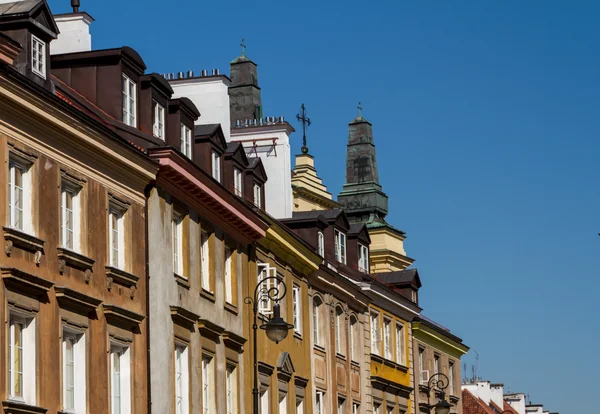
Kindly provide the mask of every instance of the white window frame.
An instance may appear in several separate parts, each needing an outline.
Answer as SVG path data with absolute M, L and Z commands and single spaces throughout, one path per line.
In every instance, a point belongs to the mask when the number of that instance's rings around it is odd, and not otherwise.
M 216 391 L 215 386 L 214 357 L 203 353 L 202 360 L 202 414 L 211 414 L 216 412 L 215 397 Z
M 153 100 L 153 135 L 165 141 L 165 108 L 157 102 Z
M 175 396 L 176 414 L 189 414 L 189 408 L 190 404 L 189 395 L 189 364 L 188 347 L 181 344 L 176 344 L 174 352 L 175 372 Z
M 314 344 L 320 346 L 320 336 L 319 332 L 320 324 L 320 307 L 324 304 L 320 297 L 314 295 L 313 300 L 313 304 L 312 308 L 313 314 L 313 334 Z
M 117 344 L 111 343 L 109 358 L 110 370 L 111 414 L 130 414 L 132 405 L 131 402 L 131 356 L 130 347 Z M 118 371 L 115 366 L 115 361 L 118 361 Z
M 269 263 L 257 262 L 257 284 L 261 282 L 264 278 L 271 277 L 278 277 L 276 267 L 272 267 Z M 269 316 L 273 314 L 273 301 L 269 300 L 265 295 L 262 295 L 264 299 L 259 302 L 258 307 L 259 313 L 265 316 Z M 269 291 L 271 289 L 276 288 L 278 284 L 276 279 L 269 279 L 269 281 L 261 286 L 261 290 Z
M 239 386 L 237 378 L 237 367 L 231 364 L 227 364 L 226 369 L 226 410 L 227 414 L 238 414 L 238 400 L 237 393 Z
M 380 414 L 380 410 L 381 404 L 377 403 L 374 403 L 373 406 L 373 414 Z
M 294 284 L 292 289 L 293 309 L 293 318 L 294 332 L 302 335 L 302 325 L 301 292 L 301 286 Z
M 319 231 L 318 234 L 318 238 L 317 251 L 320 256 L 324 257 L 325 255 L 324 236 L 323 232 Z
M 322 391 L 316 391 L 315 396 L 315 414 L 325 414 L 325 410 L 324 409 L 325 403 L 324 399 L 325 393 Z
M 279 396 L 279 413 L 277 414 L 287 414 L 288 412 L 287 401 L 288 403 L 287 397 L 287 393 L 284 393 L 280 391 Z
M 11 155 L 9 157 L 8 180 L 7 226 L 31 234 L 33 233 L 32 216 L 32 190 L 30 170 L 31 164 Z M 16 185 L 15 181 L 17 170 L 19 170 L 21 175 L 21 187 Z M 20 202 L 16 206 L 14 202 L 18 194 Z
M 267 385 L 266 387 L 261 385 L 261 387 L 259 391 L 259 410 L 260 414 L 270 414 L 270 390 Z
M 234 191 L 237 196 L 242 197 L 243 195 L 243 176 L 242 171 L 237 168 L 234 167 Z
M 122 104 L 123 108 L 122 120 L 127 126 L 137 127 L 137 86 L 135 82 L 129 77 L 124 73 L 122 73 Z
M 349 319 L 350 325 L 349 329 L 350 351 L 350 356 L 352 360 L 357 361 L 359 360 L 359 355 L 357 355 L 359 348 L 359 344 L 355 343 L 359 338 L 360 334 L 358 336 L 354 329 L 359 329 L 359 324 L 358 319 L 355 315 L 351 315 Z M 354 324 L 353 322 L 354 319 Z
M 7 340 L 8 346 L 8 399 L 23 402 L 34 406 L 36 402 L 36 348 L 35 325 L 35 319 L 29 315 L 23 315 L 9 310 L 8 336 Z M 15 360 L 12 356 L 13 351 L 17 346 L 15 342 L 15 329 L 17 324 L 21 326 L 21 353 L 21 367 L 15 367 Z M 21 385 L 18 393 L 14 393 L 13 385 L 17 379 L 18 376 Z
M 112 203 L 109 203 L 108 225 L 109 233 L 109 264 L 110 266 L 124 270 L 125 266 L 125 240 L 124 227 L 125 211 Z M 113 217 L 116 218 L 116 229 L 113 223 Z
M 258 208 L 262 207 L 262 196 L 261 192 L 262 186 L 258 184 L 254 183 L 253 190 L 254 199 L 254 203 Z
M 210 259 L 210 245 L 209 247 L 210 233 L 203 231 L 201 233 L 201 245 L 200 249 L 201 257 L 201 284 L 202 289 L 209 292 L 211 291 L 210 276 L 210 269 L 209 265 Z
M 418 351 L 418 359 L 420 378 L 420 384 L 424 384 L 424 374 L 425 370 L 424 369 L 424 356 L 425 350 L 419 346 Z
M 62 348 L 62 379 L 63 411 L 70 413 L 86 413 L 87 394 L 86 367 L 86 338 L 84 333 L 73 330 L 63 327 Z M 67 373 L 70 369 L 72 384 L 67 383 Z M 70 358 L 68 352 L 68 343 L 71 343 Z M 72 395 L 72 399 L 69 395 L 68 390 L 71 389 Z
M 46 79 L 46 43 L 37 37 L 31 34 L 32 68 L 32 72 L 44 79 Z
M 455 364 L 453 360 L 449 360 L 448 376 L 449 380 L 449 387 L 448 385 L 449 391 L 449 395 L 453 396 L 454 394 L 454 368 Z
M 63 180 L 61 187 L 61 247 L 77 252 L 81 252 L 81 204 L 80 200 L 81 188 L 73 184 Z M 70 210 L 66 207 L 67 199 L 70 195 L 71 199 L 71 208 Z M 69 216 L 71 214 L 70 223 L 70 227 L 67 225 Z M 70 244 L 69 241 L 69 234 L 70 236 Z
M 213 150 L 211 153 L 211 161 L 212 177 L 219 182 L 221 182 L 221 161 L 220 156 L 217 152 Z
M 183 234 L 184 216 L 181 214 L 174 211 L 172 217 L 172 237 L 173 259 L 173 272 L 178 275 L 182 277 L 187 277 L 184 273 L 184 262 L 183 239 Z
M 352 405 L 352 414 L 359 414 L 360 407 L 359 403 L 353 402 Z
M 358 245 L 359 249 L 359 258 L 358 265 L 359 271 L 363 272 L 364 273 L 369 273 L 369 251 L 368 247 L 364 245 L 359 243 Z
M 295 410 L 295 414 L 305 414 L 304 401 L 304 397 L 302 396 L 296 395 Z
M 379 316 L 377 313 L 371 312 L 370 316 L 371 334 L 371 353 L 376 355 L 380 355 L 379 346 Z
M 391 319 L 384 317 L 384 325 L 383 329 L 384 333 L 384 357 L 389 360 L 392 360 L 393 356 L 391 346 L 391 327 L 392 323 Z
M 386 414 L 393 414 L 394 412 L 395 407 L 393 406 L 386 405 Z
M 404 324 L 397 322 L 396 325 L 396 362 L 401 365 L 406 365 L 405 358 L 405 347 Z
M 191 134 L 191 130 L 188 126 L 183 123 L 180 123 L 180 146 L 182 154 L 186 156 L 187 158 L 192 159 Z
M 224 265 L 225 292 L 225 299 L 227 303 L 233 304 L 233 255 L 234 251 L 231 247 L 225 246 L 224 251 L 225 262 Z
M 343 309 L 339 306 L 336 306 L 335 311 L 335 330 L 336 348 L 336 352 L 341 355 L 345 355 L 345 347 L 343 341 L 343 339 L 345 316 Z
M 440 356 L 436 354 L 434 354 L 434 374 L 436 374 L 440 373 Z
M 346 264 L 346 235 L 339 230 L 335 229 L 334 231 L 335 247 L 335 260 L 343 264 Z
M 338 400 L 337 409 L 338 414 L 346 414 L 345 411 L 346 399 L 342 397 L 338 396 Z

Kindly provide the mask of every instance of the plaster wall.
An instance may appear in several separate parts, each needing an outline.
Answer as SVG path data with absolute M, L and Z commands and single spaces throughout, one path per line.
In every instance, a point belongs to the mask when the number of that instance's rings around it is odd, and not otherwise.
M 491 384 L 490 389 L 490 395 L 491 401 L 492 401 L 499 407 L 503 407 L 503 400 L 504 402 L 503 395 L 503 385 L 501 384 Z
M 228 88 L 230 82 L 226 76 L 209 76 L 192 78 L 177 80 L 171 80 L 170 84 L 174 92 L 173 98 L 185 97 L 189 98 L 196 106 L 201 114 L 199 119 L 196 121 L 196 125 L 205 124 L 220 124 L 227 142 L 231 141 L 230 120 L 230 103 L 229 99 Z
M 525 414 L 526 400 L 525 394 L 521 393 L 511 394 L 504 395 L 504 400 L 514 409 L 520 414 Z
M 58 26 L 60 32 L 55 40 L 50 43 L 50 55 L 78 52 L 92 51 L 92 39 L 89 27 L 92 21 L 89 15 L 82 13 L 76 14 L 68 14 L 59 16 L 55 16 L 55 21 Z

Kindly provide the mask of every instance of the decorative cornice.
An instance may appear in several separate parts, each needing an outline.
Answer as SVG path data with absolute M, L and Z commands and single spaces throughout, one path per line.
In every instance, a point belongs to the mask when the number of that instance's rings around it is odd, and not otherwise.
M 7 288 L 10 290 L 31 295 L 38 297 L 47 294 L 50 289 L 54 284 L 53 282 L 33 275 L 15 268 L 1 267 L 2 277 Z
M 234 333 L 230 331 L 224 331 L 222 335 L 225 346 L 229 348 L 234 349 L 240 352 L 243 350 L 243 346 L 247 341 L 247 339 Z
M 258 364 L 258 372 L 267 376 L 271 376 L 275 369 L 275 367 L 261 361 L 259 361 Z
M 201 334 L 201 335 L 213 338 L 214 339 L 220 337 L 225 330 L 224 328 L 206 319 L 200 319 L 197 323 L 198 328 Z
M 94 311 L 102 302 L 101 300 L 85 295 L 82 293 L 63 286 L 55 286 L 54 288 L 56 297 L 60 307 L 66 309 L 82 314 L 86 315 Z
M 308 384 L 309 380 L 305 378 L 299 376 L 295 376 L 294 381 L 295 385 L 301 388 L 306 388 L 306 387 Z
M 144 316 L 120 307 L 114 305 L 108 304 L 104 304 L 103 307 L 104 314 L 108 322 L 113 325 L 127 329 L 132 329 L 138 326 L 144 320 Z
M 47 413 L 48 409 L 40 407 L 29 405 L 22 402 L 10 400 L 2 401 L 2 406 L 4 414 L 43 414 Z
M 105 270 L 106 276 L 111 278 L 114 283 L 120 284 L 128 288 L 136 287 L 139 280 L 139 277 L 135 275 L 112 266 L 105 266 Z
M 190 329 L 194 327 L 195 323 L 199 320 L 199 315 L 196 314 L 182 307 L 178 306 L 170 306 L 171 316 L 174 322 L 180 325 Z
M 59 273 L 64 274 L 66 265 L 78 269 L 85 271 L 85 279 L 86 283 L 90 283 L 92 270 L 95 260 L 73 251 L 65 248 L 57 248 L 59 263 Z
M 44 241 L 34 236 L 19 230 L 9 227 L 3 227 L 5 243 L 5 254 L 10 257 L 13 247 L 16 246 L 28 251 L 35 253 L 35 263 L 39 266 L 44 250 Z
M 371 375 L 371 384 L 373 388 L 399 396 L 406 398 L 409 398 L 411 393 L 414 389 L 412 387 L 397 383 L 379 376 L 375 376 Z

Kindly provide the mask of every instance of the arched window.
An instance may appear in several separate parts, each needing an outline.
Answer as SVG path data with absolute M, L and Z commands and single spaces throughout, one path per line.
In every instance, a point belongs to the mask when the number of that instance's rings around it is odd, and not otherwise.
M 360 337 L 359 326 L 358 320 L 355 315 L 350 315 L 350 328 L 349 332 L 350 350 L 350 355 L 352 360 L 357 361 L 359 360 L 359 352 L 360 346 L 358 341 Z
M 320 332 L 321 314 L 320 316 L 321 307 L 323 303 L 320 297 L 316 296 L 313 299 L 313 305 L 312 309 L 313 315 L 313 339 L 315 345 L 321 345 L 321 339 L 319 333 Z
M 336 308 L 336 333 L 335 331 L 336 337 L 336 352 L 342 355 L 346 354 L 345 353 L 345 331 L 344 327 L 345 323 L 345 318 L 343 309 L 339 305 Z

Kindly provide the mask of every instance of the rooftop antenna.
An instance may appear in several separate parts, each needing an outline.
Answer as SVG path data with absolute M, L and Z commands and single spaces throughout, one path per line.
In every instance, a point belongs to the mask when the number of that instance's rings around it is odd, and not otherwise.
M 479 378 L 477 374 L 478 374 L 479 356 L 478 352 L 474 350 L 474 351 L 476 355 L 476 359 L 474 369 L 474 377 L 476 377 L 476 379 L 480 379 Z
M 467 365 L 466 361 L 463 365 L 463 372 L 465 383 L 469 382 L 468 381 L 467 374 Z
M 304 104 L 302 104 L 301 107 L 301 111 L 297 116 L 297 120 L 302 123 L 303 129 L 303 147 L 302 145 L 301 151 L 303 154 L 307 154 L 309 149 L 308 149 L 306 141 L 306 128 L 311 125 L 311 123 L 310 118 L 306 117 L 306 109 Z
M 71 0 L 71 5 L 73 9 L 73 13 L 79 13 L 80 1 L 81 0 Z

